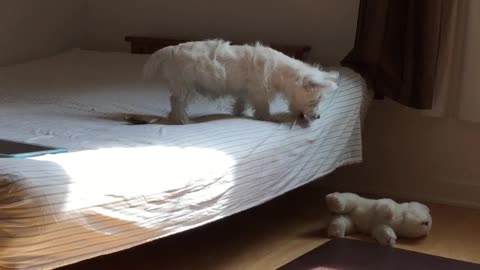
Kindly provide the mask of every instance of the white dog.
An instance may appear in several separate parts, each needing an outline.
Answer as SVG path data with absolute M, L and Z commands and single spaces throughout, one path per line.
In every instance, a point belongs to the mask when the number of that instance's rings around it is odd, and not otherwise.
M 198 94 L 211 98 L 218 98 L 231 95 L 235 100 L 233 108 L 233 114 L 238 116 L 243 114 L 246 103 L 250 103 L 255 111 L 254 115 L 257 120 L 271 120 L 269 106 L 271 101 L 277 94 L 281 94 L 288 100 L 290 112 L 296 116 L 301 116 L 308 120 L 318 119 L 317 107 L 324 91 L 337 89 L 338 72 L 324 72 L 313 66 L 301 62 L 273 49 L 258 44 L 254 46 L 246 45 L 232 45 L 228 42 L 220 40 L 208 40 L 204 41 L 189 42 L 163 48 L 154 53 L 145 64 L 143 73 L 145 79 L 154 79 L 172 92 L 170 99 L 171 109 L 169 116 L 172 123 L 183 124 L 190 122 L 187 113 L 188 104 Z
M 415 238 L 425 236 L 429 234 L 432 224 L 432 219 L 427 206 L 416 202 L 403 203 L 399 204 L 390 199 L 384 199 L 374 200 L 364 198 L 352 193 L 331 193 L 326 196 L 326 200 L 327 206 L 335 215 L 328 228 L 328 235 L 331 237 L 343 237 L 347 234 L 357 231 L 363 233 L 369 234 L 381 244 L 393 246 L 396 242 L 397 234 L 402 237 Z

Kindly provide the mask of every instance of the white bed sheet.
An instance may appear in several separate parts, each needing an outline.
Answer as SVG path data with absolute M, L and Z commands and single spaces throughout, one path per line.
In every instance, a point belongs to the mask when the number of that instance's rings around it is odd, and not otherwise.
M 103 53 L 80 50 L 73 50 L 54 57 L 6 68 L 0 68 L 0 137 L 68 148 L 72 152 L 27 159 L 0 159 L 0 269 L 49 269 L 129 248 L 146 242 L 190 229 L 251 208 L 327 174 L 342 165 L 362 161 L 361 128 L 361 113 L 369 99 L 362 77 L 348 69 L 338 68 L 341 73 L 340 87 L 326 99 L 321 110 L 321 118 L 308 128 L 295 127 L 245 119 L 226 119 L 182 126 L 154 125 L 128 125 L 111 117 L 118 113 L 130 113 L 166 115 L 169 109 L 167 92 L 138 83 L 139 73 L 146 56 L 123 53 Z M 229 112 L 228 101 L 210 102 L 202 100 L 190 108 L 194 115 Z M 286 111 L 286 105 L 278 100 L 273 107 L 275 112 Z

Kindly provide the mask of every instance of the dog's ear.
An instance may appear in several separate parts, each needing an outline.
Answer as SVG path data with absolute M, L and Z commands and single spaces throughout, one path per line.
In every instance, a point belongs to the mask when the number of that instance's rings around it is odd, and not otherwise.
M 318 89 L 327 89 L 332 90 L 337 88 L 338 87 L 335 81 L 325 78 L 320 78 L 317 76 L 308 76 L 303 79 L 303 87 L 306 89 L 311 89 L 309 90 Z
M 421 203 L 415 202 L 410 202 L 409 205 L 409 207 L 415 208 L 416 207 L 421 208 L 428 212 L 429 214 L 430 212 L 430 208 L 428 206 Z
M 316 73 L 310 74 L 305 76 L 303 79 L 303 84 L 304 88 L 308 89 L 308 88 L 312 89 L 312 88 L 332 90 L 338 88 L 337 81 L 338 83 L 339 76 L 339 72 L 335 71 L 323 72 L 325 71 L 319 71 Z
M 333 81 L 337 82 L 340 76 L 339 72 L 337 71 L 330 71 L 328 72 L 324 72 L 324 73 L 328 79 Z

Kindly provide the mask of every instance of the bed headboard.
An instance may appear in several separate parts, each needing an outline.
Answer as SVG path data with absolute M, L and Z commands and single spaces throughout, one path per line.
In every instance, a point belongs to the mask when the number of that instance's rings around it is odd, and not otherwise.
M 134 54 L 149 54 L 153 53 L 158 50 L 165 47 L 189 41 L 190 40 L 169 39 L 153 37 L 133 36 L 127 36 L 124 40 L 130 43 L 130 52 Z M 264 43 L 269 45 L 270 47 L 286 54 L 297 59 L 301 60 L 305 60 L 306 54 L 311 50 L 311 46 L 300 46 L 288 45 L 272 44 Z M 242 44 L 242 42 L 232 42 L 232 44 Z

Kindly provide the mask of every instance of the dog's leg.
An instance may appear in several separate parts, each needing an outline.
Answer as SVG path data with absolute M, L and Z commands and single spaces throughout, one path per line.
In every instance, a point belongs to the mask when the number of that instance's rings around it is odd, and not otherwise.
M 233 115 L 236 116 L 242 116 L 245 110 L 245 99 L 243 98 L 237 98 L 235 101 L 233 108 Z
M 187 124 L 189 121 L 188 115 L 186 109 L 186 98 L 180 98 L 178 97 L 174 94 L 172 94 L 170 98 L 171 111 L 169 115 L 169 119 L 172 124 Z
M 289 102 L 289 108 L 288 106 L 290 113 L 291 111 L 292 116 L 296 117 L 300 115 L 301 113 L 301 111 L 295 106 L 293 102 Z
M 380 244 L 385 245 L 391 246 L 395 246 L 397 238 L 396 234 L 392 228 L 386 225 L 381 224 L 374 227 L 371 234 Z
M 254 116 L 256 119 L 266 121 L 270 121 L 271 119 L 269 104 L 268 99 L 265 97 L 256 97 L 252 100 L 252 104 L 253 106 L 255 111 Z
M 339 214 L 344 214 L 349 213 L 355 209 L 357 207 L 359 198 L 358 195 L 351 193 L 343 193 L 335 192 L 327 195 L 325 199 L 326 199 L 326 203 L 329 210 L 332 212 Z
M 328 227 L 327 232 L 328 236 L 334 238 L 340 238 L 345 237 L 345 236 L 354 232 L 354 225 L 350 218 L 346 216 L 340 215 L 333 217 Z

